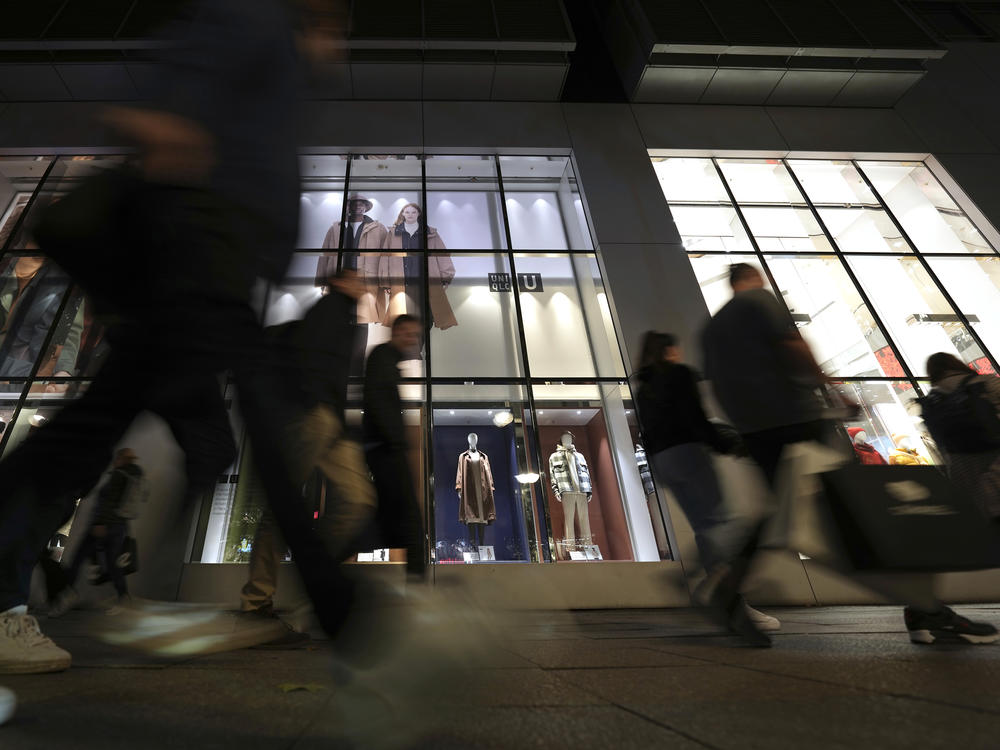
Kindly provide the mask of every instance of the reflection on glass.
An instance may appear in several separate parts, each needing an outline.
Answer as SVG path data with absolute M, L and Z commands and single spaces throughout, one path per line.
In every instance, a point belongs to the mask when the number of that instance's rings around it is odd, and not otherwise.
M 672 559 L 667 529 L 667 515 L 665 503 L 661 508 L 660 500 L 649 463 L 650 457 L 646 451 L 636 411 L 630 394 L 622 401 L 626 407 L 624 413 L 631 439 L 629 443 L 633 446 L 635 464 L 646 501 L 647 509 L 656 544 L 657 553 L 660 560 L 668 560 Z M 633 493 L 625 492 L 629 497 Z
M 926 166 L 920 162 L 860 162 L 861 167 L 891 211 L 921 252 L 932 253 L 992 253 L 993 249 Z
M 876 324 L 874 317 L 865 304 L 838 258 L 834 256 L 773 256 L 766 259 L 794 320 L 824 372 L 833 377 L 858 376 L 878 376 L 901 377 L 906 376 L 896 355 Z
M 847 261 L 855 272 L 867 295 L 913 372 L 918 375 L 926 375 L 926 360 L 931 354 L 941 351 L 953 354 L 983 373 L 993 371 L 982 351 L 917 259 L 910 257 L 881 257 L 849 256 Z
M 442 387 L 435 390 L 433 442 L 435 476 L 435 542 L 433 558 L 438 563 L 514 562 L 537 561 L 541 558 L 538 529 L 545 527 L 538 515 L 536 497 L 541 479 L 536 460 L 535 432 L 522 386 L 510 385 L 456 388 Z
M 0 156 L 0 251 L 4 248 L 11 236 L 14 226 L 22 215 L 38 182 L 51 162 L 51 157 L 35 156 Z
M 40 380 L 37 384 L 37 392 L 30 393 L 12 423 L 14 404 L 14 392 L 5 392 L 0 399 L 0 419 L 5 425 L 3 432 L 7 442 L 4 447 L 4 455 L 8 454 L 33 432 L 42 427 L 58 413 L 64 406 L 72 401 L 73 397 L 66 393 L 48 391 L 45 386 L 49 383 Z M 24 386 L 7 386 L 20 390 Z M 86 385 L 78 390 L 78 393 L 86 390 Z
M 837 383 L 836 387 L 859 404 L 861 411 L 858 418 L 842 425 L 857 460 L 864 465 L 925 465 L 942 462 L 940 453 L 920 417 L 920 409 L 916 399 L 919 395 L 908 381 L 893 382 L 859 382 Z
M 519 376 L 523 373 L 513 294 L 510 284 L 511 271 L 506 255 L 457 253 L 447 254 L 432 253 L 428 256 L 430 305 L 433 324 L 430 333 L 433 375 L 440 377 L 491 376 Z M 507 284 L 490 283 L 499 276 L 507 280 Z
M 426 163 L 427 185 L 427 219 L 452 250 L 474 250 L 507 249 L 506 232 L 504 228 L 495 160 L 493 156 L 428 156 Z
M 539 250 L 593 249 L 593 245 L 584 215 L 581 198 L 569 157 L 549 156 L 500 156 L 500 164 L 504 185 L 504 192 L 513 248 Z

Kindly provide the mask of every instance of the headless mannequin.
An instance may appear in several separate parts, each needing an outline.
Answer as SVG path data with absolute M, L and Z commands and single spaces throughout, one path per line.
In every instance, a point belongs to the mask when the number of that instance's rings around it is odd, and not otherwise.
M 485 536 L 486 524 L 476 523 L 470 523 L 468 526 L 468 537 L 470 545 L 477 550 L 481 546 L 485 546 Z M 467 437 L 469 449 L 469 460 L 474 463 L 481 462 L 481 455 L 477 449 L 478 437 L 477 433 L 470 433 Z

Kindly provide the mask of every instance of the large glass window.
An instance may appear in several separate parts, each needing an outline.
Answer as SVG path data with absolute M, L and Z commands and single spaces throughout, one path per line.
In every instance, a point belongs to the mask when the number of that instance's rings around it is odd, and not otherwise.
M 653 166 L 703 292 L 708 312 L 713 314 L 732 297 L 727 274 L 732 263 L 751 263 L 764 270 L 769 289 L 783 302 L 825 372 L 863 407 L 859 419 L 843 425 L 844 437 L 874 462 L 908 464 L 940 461 L 940 457 L 920 418 L 916 396 L 925 383 L 927 357 L 936 352 L 952 353 L 980 373 L 995 374 L 1000 346 L 1000 258 L 925 163 L 809 158 L 805 159 L 653 157 Z

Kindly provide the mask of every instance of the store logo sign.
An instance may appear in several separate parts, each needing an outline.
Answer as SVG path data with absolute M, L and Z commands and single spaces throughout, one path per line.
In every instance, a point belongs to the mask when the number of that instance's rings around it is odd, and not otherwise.
M 506 273 L 490 273 L 488 276 L 489 287 L 491 292 L 508 292 L 512 291 L 512 287 L 510 274 Z
M 517 275 L 519 292 L 539 293 L 544 291 L 541 274 L 535 273 L 519 273 Z

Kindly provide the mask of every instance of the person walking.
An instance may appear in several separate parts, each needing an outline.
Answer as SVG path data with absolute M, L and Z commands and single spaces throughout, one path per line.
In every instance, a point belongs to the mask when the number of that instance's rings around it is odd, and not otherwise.
M 400 362 L 419 357 L 421 337 L 421 322 L 414 316 L 402 314 L 393 319 L 390 340 L 374 348 L 368 358 L 365 370 L 363 396 L 364 412 L 362 426 L 366 457 L 374 482 L 378 503 L 375 526 L 377 536 L 385 547 L 405 547 L 407 554 L 407 573 L 414 579 L 422 579 L 425 572 L 424 530 L 407 455 L 408 446 L 400 391 Z
M 980 375 L 952 354 L 939 352 L 928 357 L 926 368 L 932 388 L 931 394 L 923 400 L 924 419 L 937 446 L 944 451 L 947 474 L 958 490 L 972 499 L 984 514 L 995 524 L 1000 524 L 1000 377 Z M 935 405 L 941 398 L 960 397 L 973 409 L 961 411 L 961 415 L 935 419 Z
M 96 559 L 102 572 L 114 586 L 119 604 L 127 603 L 128 597 L 127 582 L 119 560 L 124 551 L 129 521 L 135 517 L 137 505 L 141 502 L 144 491 L 143 471 L 137 462 L 137 455 L 127 447 L 117 451 L 107 480 L 98 491 L 96 507 L 87 534 L 68 567 L 66 574 L 66 587 L 57 597 L 47 614 L 51 617 L 60 617 L 77 605 L 80 600 L 75 584 L 82 566 L 87 559 Z
M 278 327 L 279 348 L 296 361 L 300 369 L 303 417 L 293 430 L 291 437 L 298 447 L 299 464 L 297 477 L 303 482 L 311 471 L 318 470 L 325 480 L 328 496 L 315 524 L 321 538 L 336 561 L 340 561 L 356 550 L 356 543 L 374 516 L 376 501 L 361 445 L 348 433 L 345 416 L 348 385 L 357 328 L 353 323 L 357 302 L 365 290 L 354 269 L 345 269 L 328 280 L 330 291 L 308 310 L 304 318 Z M 241 591 L 241 611 L 250 616 L 274 617 L 273 598 L 277 588 L 278 567 L 287 547 L 271 512 L 266 509 L 256 531 L 251 552 L 248 579 Z M 273 645 L 292 645 L 306 639 L 300 634 L 290 633 Z
M 716 313 L 704 330 L 702 340 L 706 370 L 719 403 L 739 431 L 749 454 L 761 469 L 769 485 L 774 490 L 785 447 L 799 442 L 824 442 L 833 426 L 823 418 L 824 406 L 817 389 L 829 383 L 785 308 L 772 293 L 766 290 L 763 274 L 752 265 L 742 263 L 731 266 L 729 278 L 734 297 Z M 911 602 L 904 611 L 904 621 L 913 643 L 932 643 L 956 640 L 975 643 L 989 643 L 1000 637 L 993 625 L 969 621 L 941 603 L 934 594 L 932 574 L 886 575 L 853 575 L 858 581 L 891 598 Z M 716 584 L 712 597 L 715 606 L 730 612 L 738 612 L 740 588 L 754 558 L 769 519 L 765 519 L 753 529 Z M 753 646 L 769 647 L 771 640 L 748 619 L 736 618 L 735 622 L 742 637 Z M 838 394 L 848 407 L 858 408 Z
M 722 454 L 733 453 L 741 449 L 740 442 L 729 439 L 710 422 L 705 413 L 698 388 L 699 375 L 682 361 L 682 352 L 675 335 L 649 331 L 644 335 L 640 365 L 635 376 L 640 384 L 636 397 L 645 445 L 653 472 L 671 491 L 691 525 L 702 566 L 708 575 L 708 584 L 729 558 L 740 522 L 728 517 L 710 449 Z M 759 630 L 766 631 L 780 630 L 780 621 L 753 608 L 741 597 L 742 609 Z M 694 597 L 702 604 L 709 604 L 703 598 L 697 588 Z

